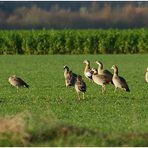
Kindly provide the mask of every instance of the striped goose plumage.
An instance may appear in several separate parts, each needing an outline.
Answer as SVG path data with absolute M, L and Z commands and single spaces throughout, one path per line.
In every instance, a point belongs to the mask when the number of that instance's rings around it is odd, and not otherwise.
M 70 70 L 69 71 L 69 67 L 65 65 L 64 68 L 64 73 L 65 83 L 66 87 L 70 86 L 74 86 L 75 84 L 77 75 Z
M 80 99 L 79 93 L 82 92 L 83 94 L 83 100 L 84 98 L 85 100 L 84 95 L 86 91 L 86 83 L 85 83 L 80 75 L 78 75 L 76 81 L 75 85 L 75 89 L 78 95 L 78 99 Z

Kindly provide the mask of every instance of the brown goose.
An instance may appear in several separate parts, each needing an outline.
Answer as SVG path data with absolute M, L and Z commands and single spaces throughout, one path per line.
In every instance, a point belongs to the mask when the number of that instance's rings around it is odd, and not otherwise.
M 126 81 L 123 77 L 118 76 L 118 67 L 115 65 L 113 65 L 111 69 L 115 70 L 114 71 L 113 77 L 112 80 L 114 84 L 115 88 L 115 93 L 117 89 L 118 88 L 122 89 L 128 92 L 130 92 L 128 85 Z
M 91 82 L 92 80 L 92 72 L 90 66 L 90 61 L 86 60 L 84 60 L 83 63 L 86 64 L 84 71 L 84 73 L 85 77 L 89 79 Z
M 145 78 L 145 79 L 148 84 L 148 67 L 146 71 Z
M 70 86 L 74 86 L 75 84 L 77 75 L 71 71 L 70 71 L 68 66 L 65 65 L 64 67 L 64 71 L 65 83 L 66 87 Z
M 106 81 L 106 77 L 103 75 L 99 75 L 97 69 L 96 68 L 92 68 L 93 75 L 92 76 L 93 81 L 97 84 L 101 86 L 102 86 L 102 93 L 106 91 L 106 84 L 110 83 Z
M 79 93 L 82 92 L 83 94 L 83 99 L 85 99 L 84 95 L 86 91 L 86 85 L 81 76 L 79 75 L 78 74 L 75 85 L 75 89 L 78 95 L 78 98 L 80 101 L 80 97 Z
M 100 75 L 104 75 L 106 77 L 106 81 L 109 82 L 111 82 L 113 85 L 112 79 L 113 75 L 110 71 L 106 70 L 104 70 L 102 62 L 98 61 L 96 61 L 96 63 L 98 66 L 98 74 Z
M 29 85 L 23 80 L 15 75 L 14 75 L 10 77 L 9 77 L 8 81 L 10 84 L 18 89 L 22 87 L 30 88 L 29 87 Z

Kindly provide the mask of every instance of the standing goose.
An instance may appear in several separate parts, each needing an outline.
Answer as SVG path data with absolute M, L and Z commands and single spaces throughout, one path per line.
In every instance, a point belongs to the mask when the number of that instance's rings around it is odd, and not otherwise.
M 118 76 L 118 67 L 115 65 L 114 65 L 110 68 L 114 70 L 114 72 L 112 80 L 115 86 L 115 91 L 113 92 L 116 92 L 117 88 L 123 89 L 124 90 L 128 92 L 130 92 L 128 85 L 126 81 L 123 77 Z
M 102 62 L 98 61 L 96 61 L 96 63 L 98 66 L 98 74 L 100 75 L 104 75 L 106 78 L 107 82 L 111 82 L 113 85 L 112 79 L 113 75 L 110 71 L 106 70 L 104 70 Z
M 90 61 L 88 60 L 84 60 L 83 63 L 86 64 L 84 71 L 84 73 L 85 77 L 89 79 L 91 82 L 92 80 L 92 72 L 90 66 Z
M 146 71 L 145 78 L 145 79 L 148 84 L 148 67 Z
M 103 75 L 99 75 L 97 69 L 96 68 L 92 68 L 93 75 L 92 76 L 93 81 L 97 84 L 101 86 L 102 86 L 102 93 L 106 91 L 106 84 L 108 84 L 107 80 L 106 82 L 106 77 Z
M 23 80 L 15 75 L 14 75 L 10 77 L 9 76 L 8 82 L 13 86 L 17 88 L 17 90 L 22 87 L 30 88 L 29 87 L 29 85 Z
M 77 75 L 71 71 L 70 71 L 68 66 L 65 65 L 64 68 L 64 73 L 65 83 L 66 87 L 70 86 L 74 86 L 75 84 Z
M 79 74 L 76 79 L 75 88 L 76 91 L 78 95 L 78 99 L 80 100 L 80 96 L 79 93 L 82 92 L 83 94 L 83 99 L 85 99 L 84 95 L 86 91 L 86 85 L 81 76 Z

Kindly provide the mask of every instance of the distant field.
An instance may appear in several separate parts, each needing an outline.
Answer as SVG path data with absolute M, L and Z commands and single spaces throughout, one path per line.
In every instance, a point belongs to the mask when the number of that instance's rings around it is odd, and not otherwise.
M 24 130 L 20 130 L 24 133 L 27 133 L 29 136 L 28 140 L 20 136 L 16 138 L 10 138 L 15 131 L 6 134 L 2 132 L 3 130 L 0 126 L 0 146 L 78 146 L 148 146 L 148 140 L 147 142 L 148 132 L 148 85 L 144 80 L 145 72 L 148 65 L 148 55 L 137 55 L 62 55 L 34 56 L 36 55 L 28 56 L 21 56 L 17 55 L 11 56 L 0 56 L 0 113 L 1 121 L 5 118 L 9 118 L 9 116 L 15 116 L 14 121 L 20 118 L 24 121 L 19 121 Z M 127 80 L 131 91 L 130 93 L 119 91 L 115 94 L 113 85 L 107 85 L 107 91 L 105 94 L 101 94 L 101 88 L 85 79 L 83 73 L 84 67 L 83 60 L 87 59 L 91 61 L 91 67 L 97 67 L 94 61 L 99 60 L 103 62 L 105 67 L 111 71 L 110 67 L 114 64 L 117 64 L 119 68 L 119 74 Z M 75 90 L 72 88 L 66 88 L 64 83 L 63 70 L 63 65 L 67 65 L 76 73 L 82 75 L 87 85 L 86 100 L 78 100 Z M 17 93 L 16 89 L 12 87 L 8 84 L 8 77 L 13 74 L 15 74 L 21 77 L 30 85 L 30 89 L 22 89 Z M 27 127 L 22 126 L 25 121 Z

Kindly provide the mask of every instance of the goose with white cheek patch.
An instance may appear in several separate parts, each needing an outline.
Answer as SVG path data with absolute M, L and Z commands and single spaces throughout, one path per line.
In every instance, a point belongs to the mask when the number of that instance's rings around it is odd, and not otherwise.
M 114 90 L 115 93 L 118 87 L 119 88 L 128 92 L 130 92 L 130 90 L 126 81 L 124 78 L 118 75 L 118 67 L 115 65 L 114 65 L 110 68 L 114 70 L 114 72 L 112 80 L 114 84 L 115 88 L 115 92 Z

